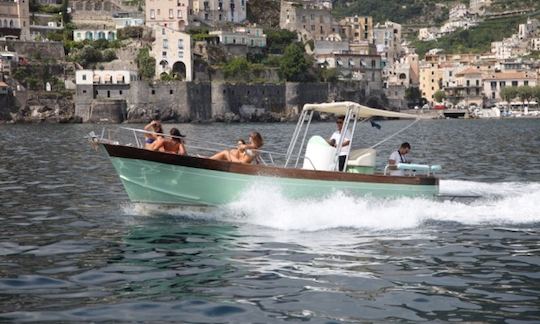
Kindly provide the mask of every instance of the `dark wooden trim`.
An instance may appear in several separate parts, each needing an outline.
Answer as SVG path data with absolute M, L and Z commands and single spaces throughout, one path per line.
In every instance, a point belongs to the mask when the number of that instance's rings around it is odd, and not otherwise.
M 181 156 L 174 154 L 153 151 L 127 146 L 102 143 L 110 156 L 114 157 L 143 160 L 195 168 L 227 172 L 242 174 L 272 176 L 301 179 L 341 181 L 376 183 L 386 183 L 416 185 L 438 185 L 439 181 L 438 178 L 430 176 L 405 176 L 407 177 L 376 174 L 372 175 L 340 172 L 319 171 L 258 165 L 235 163 L 224 161 L 220 161 L 192 156 Z

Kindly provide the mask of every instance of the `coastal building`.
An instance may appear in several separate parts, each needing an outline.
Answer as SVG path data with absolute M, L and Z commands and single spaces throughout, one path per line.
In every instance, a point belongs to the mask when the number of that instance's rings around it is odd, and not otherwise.
M 356 16 L 352 17 L 345 17 L 339 21 L 340 33 L 343 39 L 347 39 L 351 43 L 363 41 L 373 42 L 374 37 L 373 30 L 373 21 L 372 17 L 366 16 Z
M 144 26 L 145 22 L 144 18 L 130 13 L 123 13 L 114 15 L 112 19 L 115 24 L 115 28 L 117 29 L 121 29 L 127 27 L 129 27 Z
M 389 21 L 387 21 L 383 24 L 377 23 L 373 30 L 375 44 L 377 48 L 377 52 L 381 55 L 386 62 L 391 63 L 399 59 L 402 53 L 401 42 L 401 37 L 402 25 Z
M 76 94 L 79 99 L 104 99 L 108 100 L 119 99 L 124 99 L 128 97 L 131 82 L 139 79 L 138 75 L 136 71 L 122 70 L 77 70 L 75 79 L 76 83 Z
M 112 41 L 117 39 L 117 31 L 109 29 L 77 29 L 73 31 L 73 41 L 96 40 L 105 40 Z
M 529 44 L 528 49 L 532 51 L 540 51 L 540 37 L 535 37 L 537 38 L 532 38 L 529 40 Z
M 218 0 L 191 0 L 193 16 L 196 16 L 199 21 L 210 26 L 217 26 L 229 23 L 240 23 L 246 20 L 247 14 L 247 0 L 232 0 L 228 1 Z
M 31 40 L 30 31 L 29 1 L 25 0 L 2 0 L 0 3 L 0 36 L 15 36 L 22 40 Z
M 521 86 L 536 86 L 538 83 L 538 75 L 536 71 L 504 71 L 500 72 L 494 72 L 485 75 L 483 79 L 483 92 L 490 101 L 501 101 L 500 93 L 501 89 L 508 86 L 516 87 Z
M 0 72 L 7 75 L 10 75 L 13 69 L 13 68 L 17 66 L 19 61 L 19 56 L 17 52 L 7 51 L 0 51 Z
M 333 17 L 330 10 L 319 3 L 299 0 L 297 1 L 285 0 L 281 0 L 280 19 L 280 28 L 289 30 L 297 33 L 299 39 L 303 41 L 314 40 L 334 40 L 338 41 L 342 40 L 340 33 L 340 27 Z
M 156 77 L 158 78 L 164 73 L 173 74 L 181 80 L 192 81 L 193 77 L 192 51 L 191 44 L 191 35 L 171 28 L 158 26 L 154 26 L 153 29 L 155 40 L 152 45 L 151 55 L 156 59 Z
M 529 18 L 525 24 L 519 24 L 518 29 L 518 38 L 521 40 L 526 40 L 534 36 L 540 35 L 538 29 L 540 25 L 540 24 L 538 20 L 533 18 L 533 19 Z
M 427 99 L 430 103 L 434 103 L 434 93 L 441 89 L 442 77 L 442 71 L 440 68 L 439 63 L 435 62 L 421 62 L 419 69 L 419 79 L 420 87 L 419 87 L 423 97 Z
M 153 0 L 147 0 L 145 3 L 145 23 L 147 27 L 161 26 L 176 30 L 183 31 L 189 23 L 188 14 L 190 11 L 190 0 L 171 0 L 167 1 Z M 208 1 L 204 2 L 208 4 Z
M 314 56 L 335 53 L 339 53 L 346 52 L 350 51 L 349 43 L 346 41 L 330 41 L 324 40 L 320 41 L 315 39 L 314 44 L 314 48 L 313 52 Z
M 264 33 L 262 28 L 254 27 L 237 27 L 230 30 L 225 30 L 223 29 L 209 32 L 210 35 L 214 35 L 218 37 L 221 44 L 226 45 L 243 45 L 249 47 L 258 47 L 262 48 L 266 47 L 266 36 Z
M 483 100 L 483 83 L 482 81 L 483 73 L 479 68 L 473 67 L 469 67 L 456 73 L 454 78 L 446 84 L 444 86 L 444 90 L 448 100 L 455 105 L 468 107 L 470 105 L 482 106 Z
M 438 37 L 436 36 L 439 31 L 439 29 L 435 27 L 428 27 L 426 28 L 420 28 L 418 32 L 418 36 L 417 38 L 422 41 L 427 41 L 434 40 Z
M 355 54 L 348 52 L 344 52 L 342 53 L 334 53 L 317 55 L 316 60 L 319 65 L 323 65 L 329 68 L 335 68 L 338 72 L 340 76 L 340 79 L 349 80 L 363 80 L 367 82 L 371 90 L 382 90 L 382 76 L 381 57 L 377 55 L 369 55 Z

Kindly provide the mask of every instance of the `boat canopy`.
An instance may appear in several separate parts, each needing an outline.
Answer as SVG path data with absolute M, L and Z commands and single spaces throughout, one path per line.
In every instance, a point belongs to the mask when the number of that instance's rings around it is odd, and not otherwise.
M 316 104 L 305 104 L 302 111 L 313 111 L 336 114 L 337 115 L 346 115 L 351 108 L 352 112 L 360 119 L 363 118 L 380 117 L 399 118 L 410 119 L 419 119 L 420 117 L 415 115 L 396 112 L 372 108 L 364 106 L 354 102 L 347 101 L 343 102 L 326 103 Z

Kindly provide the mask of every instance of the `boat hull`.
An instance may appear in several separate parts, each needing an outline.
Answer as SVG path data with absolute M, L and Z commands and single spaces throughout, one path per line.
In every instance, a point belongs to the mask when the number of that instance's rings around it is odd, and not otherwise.
M 130 199 L 135 202 L 163 204 L 217 206 L 240 200 L 246 191 L 255 186 L 263 186 L 279 191 L 288 198 L 317 198 L 339 191 L 356 196 L 369 195 L 379 197 L 414 196 L 434 197 L 438 192 L 438 179 L 431 177 L 397 177 L 377 175 L 366 175 L 280 168 L 239 164 L 193 157 L 186 157 L 122 146 L 105 144 L 104 145 Z

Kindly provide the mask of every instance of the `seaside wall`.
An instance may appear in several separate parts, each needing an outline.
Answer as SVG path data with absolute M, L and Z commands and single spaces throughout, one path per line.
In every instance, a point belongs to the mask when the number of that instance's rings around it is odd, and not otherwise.
M 159 118 L 164 121 L 188 122 L 193 121 L 274 121 L 294 119 L 306 103 L 320 103 L 332 101 L 348 100 L 365 103 L 367 99 L 366 82 L 310 83 L 282 83 L 260 84 L 213 82 L 193 82 L 175 81 L 151 83 L 147 81 L 132 81 L 127 89 L 115 89 L 114 85 L 78 86 L 76 100 L 76 115 L 85 121 L 106 120 L 101 111 L 99 117 L 92 117 L 96 110 L 92 102 L 98 99 L 102 101 L 110 100 L 117 102 L 111 105 L 109 120 L 118 120 L 122 108 L 125 113 L 123 121 L 136 122 L 146 122 L 152 118 Z M 123 101 L 125 106 L 119 106 L 118 101 Z

